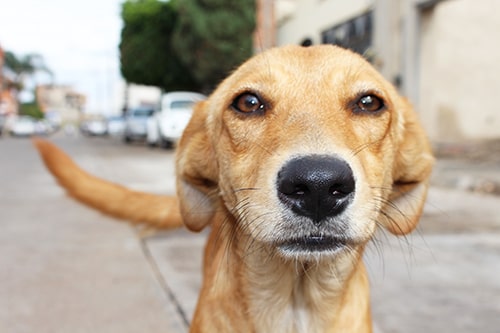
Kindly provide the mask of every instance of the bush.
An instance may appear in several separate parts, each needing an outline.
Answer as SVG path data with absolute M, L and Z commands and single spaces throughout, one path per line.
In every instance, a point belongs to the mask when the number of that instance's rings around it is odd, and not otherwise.
M 30 116 L 36 119 L 43 119 L 45 116 L 36 102 L 31 102 L 29 103 L 23 103 L 20 105 L 20 109 L 19 113 L 22 115 Z

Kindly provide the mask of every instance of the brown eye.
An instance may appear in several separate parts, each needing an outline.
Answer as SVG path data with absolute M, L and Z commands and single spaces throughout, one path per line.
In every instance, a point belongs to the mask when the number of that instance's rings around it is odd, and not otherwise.
M 371 112 L 369 113 L 380 111 L 384 108 L 384 104 L 382 100 L 379 98 L 373 95 L 365 95 L 360 98 L 356 104 L 356 106 L 359 111 L 366 112 Z
M 243 93 L 236 98 L 231 105 L 236 111 L 244 113 L 253 113 L 261 111 L 264 111 L 265 106 L 261 99 L 256 94 L 250 93 Z

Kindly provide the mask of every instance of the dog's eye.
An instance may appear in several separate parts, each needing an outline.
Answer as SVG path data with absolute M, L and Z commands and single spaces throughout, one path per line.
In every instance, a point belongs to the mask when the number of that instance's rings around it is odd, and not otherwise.
M 356 107 L 359 111 L 372 113 L 374 112 L 381 111 L 384 107 L 385 106 L 383 101 L 378 97 L 374 95 L 365 95 L 360 98 L 359 99 L 356 104 Z
M 236 111 L 244 113 L 253 113 L 265 110 L 265 105 L 258 96 L 252 93 L 243 93 L 236 98 L 231 105 Z

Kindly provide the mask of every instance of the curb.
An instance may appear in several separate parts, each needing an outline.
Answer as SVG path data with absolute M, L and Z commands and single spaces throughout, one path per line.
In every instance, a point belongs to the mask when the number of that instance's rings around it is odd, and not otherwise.
M 500 139 L 496 140 L 478 141 L 443 143 L 433 143 L 433 148 L 436 159 L 436 163 L 430 185 L 483 194 L 500 196 Z

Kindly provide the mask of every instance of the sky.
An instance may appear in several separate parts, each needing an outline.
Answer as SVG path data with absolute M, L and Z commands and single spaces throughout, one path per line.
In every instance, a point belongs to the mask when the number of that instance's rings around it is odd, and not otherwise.
M 54 83 L 70 85 L 77 91 L 87 96 L 86 112 L 107 114 L 119 112 L 119 103 L 116 98 L 117 92 L 124 87 L 119 71 L 119 54 L 118 47 L 122 22 L 120 16 L 122 0 L 18 0 L 12 1 L 0 0 L 0 46 L 5 50 L 10 51 L 20 56 L 30 53 L 42 54 L 46 64 L 54 74 Z M 49 81 L 48 76 L 40 75 L 39 82 Z

